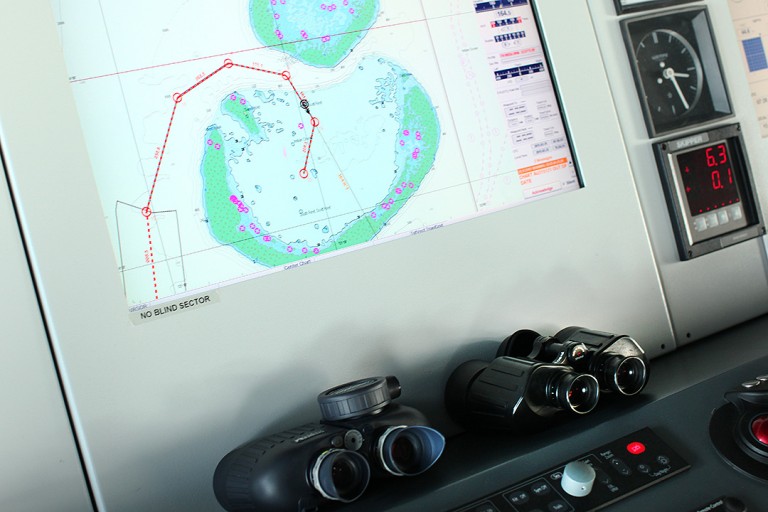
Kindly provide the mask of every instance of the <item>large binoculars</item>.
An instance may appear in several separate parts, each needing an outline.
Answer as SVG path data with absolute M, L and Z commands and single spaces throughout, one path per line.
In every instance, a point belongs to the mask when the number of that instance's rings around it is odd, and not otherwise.
M 271 512 L 286 511 L 315 511 L 332 502 L 353 502 L 364 493 L 372 477 L 414 476 L 426 471 L 439 459 L 445 446 L 445 439 L 439 432 L 427 426 L 426 417 L 416 409 L 390 402 L 400 395 L 400 384 L 394 376 L 364 379 L 341 385 L 321 393 L 318 398 L 323 420 L 252 441 L 232 451 L 221 460 L 214 473 L 214 490 L 218 501 L 226 510 Z
M 542 425 L 544 419 L 564 411 L 579 414 L 586 414 L 596 407 L 602 390 L 624 396 L 636 395 L 646 386 L 649 373 L 648 360 L 639 344 L 629 336 L 596 331 L 579 327 L 568 327 L 551 336 L 543 336 L 533 330 L 519 330 L 503 340 L 493 361 L 487 362 L 478 360 L 468 361 L 458 366 L 448 379 L 445 395 L 447 409 L 453 418 L 466 426 L 494 429 L 532 430 Z

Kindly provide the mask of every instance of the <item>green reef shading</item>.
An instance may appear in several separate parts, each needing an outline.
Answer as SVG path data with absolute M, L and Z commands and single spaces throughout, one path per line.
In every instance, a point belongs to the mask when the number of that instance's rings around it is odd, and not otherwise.
M 255 35 L 260 42 L 266 46 L 272 47 L 310 66 L 328 68 L 338 65 L 353 49 L 365 35 L 367 30 L 374 24 L 379 12 L 379 0 L 333 0 L 325 2 L 314 0 L 251 0 L 249 6 L 251 24 Z
M 253 140 L 266 139 L 266 135 L 263 130 L 254 117 L 252 108 L 244 97 L 236 92 L 232 92 L 222 103 L 222 111 L 237 121 Z
M 223 138 L 218 128 L 212 127 L 208 130 L 202 167 L 204 175 L 204 206 L 207 214 L 210 232 L 219 243 L 231 246 L 256 262 L 273 262 L 272 266 L 291 262 L 304 258 L 301 254 L 290 255 L 282 248 L 264 239 L 270 240 L 269 235 L 259 236 L 248 230 L 242 231 L 238 228 L 249 212 L 232 201 L 236 197 L 232 192 L 228 177 L 229 173 L 226 163 L 226 157 Z
M 231 162 L 249 157 L 253 144 L 277 144 L 269 139 L 260 118 L 254 118 L 254 106 L 244 99 L 251 94 L 261 102 L 272 97 L 262 91 L 232 92 L 222 100 L 220 108 L 222 115 L 233 120 L 248 134 L 249 141 L 231 132 L 223 133 L 221 124 L 211 125 L 206 131 L 201 171 L 204 187 L 204 206 L 211 234 L 218 243 L 230 246 L 254 262 L 269 267 L 281 266 L 304 259 L 372 241 L 416 193 L 433 166 L 440 141 L 440 126 L 436 112 L 425 90 L 411 74 L 382 58 L 378 62 L 388 72 L 378 79 L 373 99 L 366 100 L 371 108 L 389 103 L 392 122 L 398 129 L 396 133 L 388 132 L 376 136 L 381 147 L 392 147 L 391 161 L 378 161 L 375 172 L 393 176 L 390 185 L 375 195 L 381 199 L 361 212 L 357 217 L 331 232 L 321 243 L 311 244 L 297 240 L 285 242 L 279 232 L 271 232 L 270 223 L 262 224 L 246 202 L 232 174 Z M 255 161 L 250 164 L 255 171 L 266 162 Z M 363 96 L 372 96 L 369 90 L 359 92 Z M 313 95 L 321 96 L 320 92 L 314 90 Z

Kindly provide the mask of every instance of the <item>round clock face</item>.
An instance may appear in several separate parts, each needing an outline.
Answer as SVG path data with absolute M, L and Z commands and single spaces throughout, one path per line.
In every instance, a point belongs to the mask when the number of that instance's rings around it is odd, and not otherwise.
M 657 120 L 667 120 L 679 118 L 694 110 L 702 94 L 703 82 L 702 64 L 692 45 L 680 33 L 667 29 L 658 29 L 649 32 L 643 36 L 635 50 L 635 56 L 645 95 L 648 108 L 652 117 Z

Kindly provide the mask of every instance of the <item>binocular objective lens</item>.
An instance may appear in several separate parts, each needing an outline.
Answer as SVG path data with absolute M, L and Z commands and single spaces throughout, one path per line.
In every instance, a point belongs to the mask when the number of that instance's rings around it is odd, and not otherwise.
M 428 469 L 435 463 L 442 453 L 445 445 L 445 439 L 439 432 L 428 427 L 420 426 L 407 427 L 403 426 L 389 427 L 380 437 L 377 444 L 377 454 L 384 469 L 391 474 L 398 476 L 408 476 L 420 474 Z
M 351 502 L 360 497 L 367 487 L 370 479 L 370 468 L 366 459 L 360 453 L 336 449 L 325 452 L 318 457 L 311 471 L 311 480 L 313 485 L 324 498 L 345 502 Z
M 554 384 L 554 395 L 559 406 L 565 409 L 569 409 L 580 414 L 584 414 L 589 412 L 594 409 L 597 404 L 599 397 L 599 385 L 596 379 L 592 376 L 588 374 L 579 374 L 564 370 Z
M 597 404 L 599 393 L 599 386 L 595 378 L 590 375 L 580 375 L 574 378 L 567 392 L 567 401 L 571 409 L 579 413 L 586 413 L 591 411 Z
M 606 381 L 611 389 L 626 395 L 633 395 L 641 391 L 645 386 L 647 379 L 647 371 L 646 366 L 643 360 L 637 357 L 628 357 L 624 358 L 617 356 L 608 361 L 606 368 L 608 373 Z
M 577 380 L 568 392 L 568 401 L 572 407 L 577 408 L 581 407 L 590 400 L 590 390 L 588 384 L 585 382 L 578 382 Z

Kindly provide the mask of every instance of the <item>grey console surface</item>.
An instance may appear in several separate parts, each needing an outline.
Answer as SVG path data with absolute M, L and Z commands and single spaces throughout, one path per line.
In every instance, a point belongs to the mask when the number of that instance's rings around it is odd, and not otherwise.
M 651 362 L 651 376 L 648 386 L 641 396 L 624 401 L 604 399 L 593 413 L 558 424 L 540 432 L 523 436 L 500 433 L 465 433 L 450 439 L 443 457 L 433 469 L 420 477 L 385 481 L 374 487 L 359 501 L 343 508 L 350 511 L 392 510 L 396 512 L 452 510 L 475 502 L 486 496 L 509 488 L 550 468 L 574 459 L 591 450 L 643 428 L 650 428 L 690 464 L 690 469 L 652 487 L 611 505 L 608 509 L 619 511 L 656 510 L 693 511 L 724 496 L 736 497 L 751 511 L 760 510 L 768 493 L 768 485 L 736 471 L 719 456 L 709 437 L 709 422 L 713 411 L 725 404 L 724 393 L 739 386 L 743 382 L 768 373 L 768 317 L 761 317 L 680 349 L 669 355 Z

